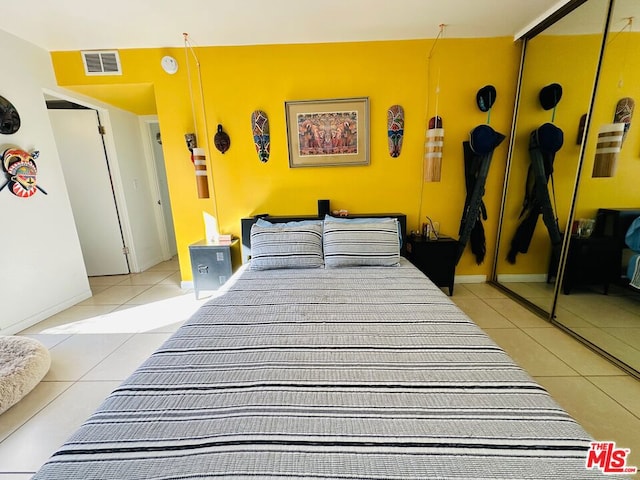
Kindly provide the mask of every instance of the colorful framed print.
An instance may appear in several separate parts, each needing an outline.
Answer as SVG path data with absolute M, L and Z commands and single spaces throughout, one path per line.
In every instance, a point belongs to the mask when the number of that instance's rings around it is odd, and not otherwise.
M 290 167 L 369 165 L 369 105 L 368 96 L 359 98 L 335 99 L 304 101 L 286 101 L 285 105 Z

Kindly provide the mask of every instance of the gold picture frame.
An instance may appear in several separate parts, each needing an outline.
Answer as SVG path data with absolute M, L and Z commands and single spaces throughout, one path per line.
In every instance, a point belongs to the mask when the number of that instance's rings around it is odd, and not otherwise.
M 285 107 L 290 168 L 304 167 L 369 165 L 369 97 L 352 98 L 303 101 L 286 101 Z

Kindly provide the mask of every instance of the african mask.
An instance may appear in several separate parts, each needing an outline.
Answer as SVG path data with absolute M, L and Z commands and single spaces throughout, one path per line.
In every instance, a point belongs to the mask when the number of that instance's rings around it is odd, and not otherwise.
M 251 119 L 254 143 L 259 158 L 261 162 L 265 163 L 268 161 L 270 153 L 270 136 L 269 123 L 267 115 L 264 111 L 257 110 L 252 113 Z
M 2 155 L 2 165 L 8 177 L 6 181 L 0 188 L 1 191 L 7 184 L 16 196 L 23 198 L 27 198 L 32 196 L 39 190 L 46 195 L 46 191 L 37 185 L 37 167 L 35 161 L 39 154 L 38 150 L 30 153 L 17 148 L 8 148 Z
M 391 157 L 395 158 L 400 155 L 402 146 L 404 130 L 404 110 L 402 106 L 398 105 L 392 105 L 388 111 L 388 119 L 387 123 L 388 129 L 388 141 L 389 153 Z

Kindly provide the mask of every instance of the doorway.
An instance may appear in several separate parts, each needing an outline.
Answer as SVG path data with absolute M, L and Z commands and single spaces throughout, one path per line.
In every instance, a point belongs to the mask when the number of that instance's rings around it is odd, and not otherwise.
M 150 156 L 149 170 L 151 175 L 150 182 L 156 196 L 156 203 L 157 207 L 156 214 L 157 224 L 165 258 L 171 258 L 177 255 L 177 244 L 175 234 L 172 211 L 169 194 L 160 127 L 156 117 L 149 117 L 147 118 L 142 118 L 143 128 L 149 140 L 148 144 L 150 147 L 149 157 Z
M 102 136 L 98 111 L 65 101 L 47 101 L 48 112 L 59 155 L 88 276 L 96 276 L 126 274 L 131 273 L 119 214 L 109 165 Z

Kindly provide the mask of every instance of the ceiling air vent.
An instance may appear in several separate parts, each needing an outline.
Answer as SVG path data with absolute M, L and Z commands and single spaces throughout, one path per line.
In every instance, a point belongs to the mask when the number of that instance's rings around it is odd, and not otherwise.
M 82 57 L 86 75 L 121 75 L 122 73 L 118 51 L 82 51 Z

